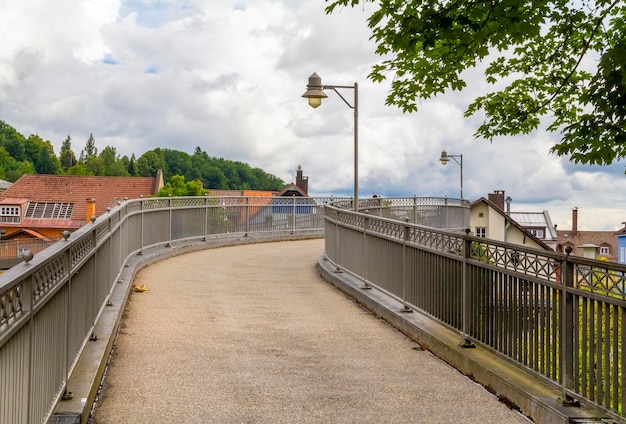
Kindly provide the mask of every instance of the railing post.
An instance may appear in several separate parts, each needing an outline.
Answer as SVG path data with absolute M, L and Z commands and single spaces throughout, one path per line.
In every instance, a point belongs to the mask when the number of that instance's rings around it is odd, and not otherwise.
M 461 295 L 462 311 L 462 333 L 463 339 L 459 345 L 464 348 L 474 348 L 475 344 L 471 340 L 468 335 L 468 329 L 470 318 L 469 295 L 468 297 L 469 291 L 468 287 L 469 281 L 469 261 L 471 257 L 472 246 L 472 242 L 469 236 L 470 228 L 465 229 L 466 235 L 464 238 L 463 260 L 462 265 L 462 291 Z
M 62 261 L 63 265 L 63 269 L 67 270 L 67 275 L 68 279 L 67 286 L 68 286 L 66 299 L 65 312 L 66 319 L 69 321 L 71 305 L 72 305 L 72 290 L 71 249 L 67 249 L 63 254 Z M 71 360 L 69 355 L 71 334 L 70 329 L 71 328 L 70 323 L 66 321 L 65 336 L 65 346 L 63 354 L 64 356 L 64 365 L 65 369 L 64 371 L 65 381 L 64 396 L 66 396 L 68 392 L 68 384 L 70 377 Z M 67 243 L 67 238 L 65 240 Z
M 142 255 L 142 252 L 144 248 L 144 242 L 145 244 L 144 237 L 144 221 L 145 221 L 144 217 L 145 211 L 144 213 L 145 207 L 145 200 L 141 200 L 141 211 L 140 215 L 141 221 L 141 236 L 140 234 L 141 242 L 141 249 L 138 253 L 138 255 Z
M 415 224 L 417 224 L 417 197 L 415 194 L 413 197 L 413 221 L 411 221 Z
M 363 238 L 363 243 L 365 267 L 364 285 L 361 289 L 368 290 L 372 288 L 369 282 L 369 254 L 368 237 L 367 233 L 369 229 L 370 218 L 369 215 L 369 210 L 365 210 L 364 213 L 367 215 L 364 217 Z
M 336 211 L 335 230 L 335 242 L 336 256 L 335 260 L 336 268 L 335 272 L 337 273 L 341 273 L 342 271 L 339 264 L 340 262 L 340 257 L 339 250 L 340 246 L 339 239 L 339 221 L 341 212 L 338 208 Z
M 98 287 L 98 250 L 96 233 L 96 229 L 92 228 L 90 232 L 90 236 L 92 241 L 93 257 L 93 273 L 91 279 L 93 283 L 92 288 L 90 295 L 92 296 L 92 308 L 91 317 L 92 333 L 90 337 L 91 341 L 97 341 L 97 336 L 95 333 L 96 318 L 98 313 L 97 297 Z M 94 221 L 92 217 L 92 223 Z
M 292 208 L 291 227 L 291 234 L 294 234 L 296 229 L 296 195 L 292 196 Z
M 28 312 L 30 324 L 26 327 L 28 332 L 28 346 L 23 350 L 28 356 L 27 361 L 28 365 L 25 378 L 27 386 L 25 391 L 27 397 L 26 402 L 21 402 L 18 404 L 24 408 L 23 414 L 26 418 L 26 422 L 31 422 L 30 416 L 30 412 L 33 408 L 31 407 L 33 402 L 33 387 L 37 387 L 37 382 L 32 380 L 39 380 L 37 376 L 33 376 L 32 370 L 34 366 L 33 363 L 36 360 L 33 355 L 34 335 L 35 332 L 33 328 L 34 317 L 33 304 L 34 291 L 33 276 L 31 273 L 23 282 L 23 291 L 22 308 Z
M 402 295 L 403 307 L 400 312 L 410 313 L 414 311 L 407 305 L 406 300 L 406 289 L 408 277 L 407 272 L 407 244 L 410 239 L 410 233 L 411 229 L 409 225 L 410 218 L 405 218 L 404 232 L 403 236 L 402 253 Z
M 560 365 L 559 374 L 559 378 L 562 390 L 562 395 L 559 399 L 560 403 L 565 406 L 579 406 L 579 402 L 567 394 L 567 389 L 574 389 L 574 357 L 577 353 L 573 349 L 575 319 L 574 318 L 574 296 L 569 289 L 574 287 L 574 263 L 568 260 L 572 249 L 569 245 L 566 249 L 567 256 L 561 265 L 561 282 L 562 288 L 560 292 L 559 304 L 560 310 L 559 316 L 561 325 L 560 331 L 559 356 L 558 361 Z
M 168 203 L 169 209 L 168 207 L 169 215 L 169 228 L 168 241 L 165 246 L 167 247 L 171 247 L 172 235 L 172 218 L 173 210 L 172 212 L 173 204 L 173 200 L 171 197 L 168 199 Z
M 203 235 L 202 241 L 206 241 L 207 240 L 208 230 L 209 207 L 209 200 L 208 195 L 205 195 L 204 200 L 204 208 L 205 212 L 204 216 Z
M 245 232 L 244 237 L 247 237 L 249 233 L 250 229 L 250 198 L 249 196 L 245 198 L 246 205 L 245 203 Z

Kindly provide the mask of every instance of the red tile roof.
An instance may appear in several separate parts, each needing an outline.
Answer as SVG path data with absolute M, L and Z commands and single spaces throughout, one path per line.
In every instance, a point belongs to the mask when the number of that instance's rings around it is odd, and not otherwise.
M 28 202 L 55 203 L 73 203 L 74 207 L 72 212 L 71 221 L 84 223 L 86 216 L 86 200 L 91 198 L 96 200 L 96 216 L 103 215 L 108 207 L 114 207 L 118 200 L 146 197 L 156 194 L 162 183 L 161 177 L 118 177 L 92 176 L 69 176 L 36 174 L 38 175 L 24 175 L 8 189 L 0 195 L 0 204 L 24 204 Z M 49 226 L 41 222 L 36 225 L 26 225 L 24 221 L 21 226 L 37 227 L 42 226 Z M 54 220 L 58 223 L 69 220 Z M 51 221 L 38 219 L 36 221 Z

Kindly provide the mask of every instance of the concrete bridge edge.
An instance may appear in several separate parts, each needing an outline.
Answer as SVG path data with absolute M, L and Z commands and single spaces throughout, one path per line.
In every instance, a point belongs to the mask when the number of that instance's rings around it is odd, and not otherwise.
M 336 267 L 327 260 L 325 254 L 318 259 L 318 271 L 322 278 L 349 296 L 372 313 L 418 343 L 422 348 L 427 350 L 482 386 L 508 405 L 538 423 L 547 424 L 613 422 L 606 413 L 591 405 L 571 406 L 563 406 L 559 400 L 563 395 L 559 387 L 506 360 L 478 345 L 474 348 L 461 348 L 462 335 L 436 322 L 421 312 L 404 313 L 404 304 L 379 290 L 373 289 L 365 289 L 362 281 L 346 272 L 337 272 Z M 456 400 L 450 399 L 451 406 Z

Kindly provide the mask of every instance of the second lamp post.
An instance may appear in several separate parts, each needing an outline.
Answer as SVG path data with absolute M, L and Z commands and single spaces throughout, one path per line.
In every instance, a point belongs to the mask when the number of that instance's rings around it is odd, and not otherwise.
M 310 106 L 316 108 L 320 106 L 322 99 L 329 97 L 322 91 L 325 89 L 331 89 L 336 92 L 339 96 L 354 112 L 354 202 L 353 209 L 358 212 L 358 84 L 355 82 L 353 86 L 328 85 L 323 85 L 321 81 L 321 77 L 314 72 L 309 78 L 307 86 L 307 91 L 301 96 L 307 98 Z M 345 99 L 337 89 L 339 88 L 354 89 L 354 100 L 352 105 Z
M 460 165 L 460 198 L 463 199 L 463 154 L 455 155 L 449 155 L 446 150 L 443 150 L 441 154 L 440 161 L 445 166 L 449 161 L 451 157 L 456 163 Z M 459 160 L 455 159 L 459 157 Z

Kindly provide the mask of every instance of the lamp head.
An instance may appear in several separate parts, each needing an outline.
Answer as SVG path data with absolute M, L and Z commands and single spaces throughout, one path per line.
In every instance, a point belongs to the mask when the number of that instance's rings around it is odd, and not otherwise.
M 310 106 L 316 108 L 320 106 L 322 99 L 328 97 L 323 91 L 323 89 L 320 76 L 314 73 L 309 77 L 309 81 L 307 87 L 307 91 L 301 97 L 307 98 Z
M 439 160 L 443 165 L 446 165 L 449 161 L 449 159 L 447 151 L 443 150 L 441 154 L 441 156 Z

